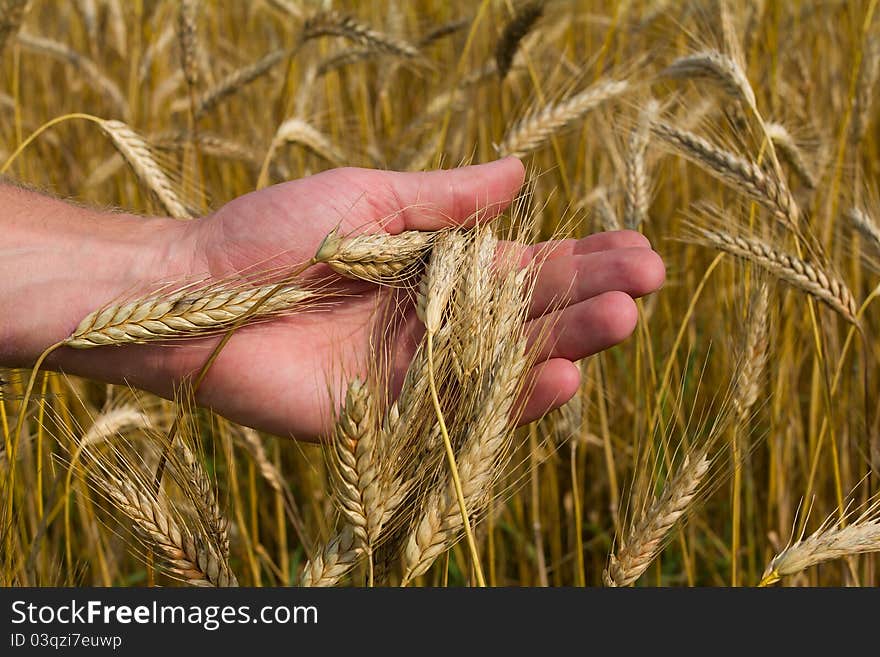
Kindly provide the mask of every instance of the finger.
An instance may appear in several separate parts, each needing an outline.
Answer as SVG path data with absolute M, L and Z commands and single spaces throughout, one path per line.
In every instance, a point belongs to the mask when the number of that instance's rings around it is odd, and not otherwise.
M 557 358 L 542 362 L 534 366 L 527 377 L 525 391 L 526 400 L 521 407 L 521 414 L 517 422 L 522 425 L 538 419 L 550 411 L 561 406 L 572 398 L 576 393 L 580 384 L 580 371 L 571 361 L 561 358 Z
M 530 322 L 527 328 L 531 344 L 536 351 L 535 357 L 537 362 L 553 358 L 563 358 L 576 361 L 616 345 L 631 335 L 637 323 L 638 311 L 632 298 L 624 292 L 610 291 L 548 314 Z
M 454 169 L 425 172 L 376 172 L 378 188 L 386 193 L 383 200 L 388 206 L 386 215 L 393 216 L 385 226 L 387 232 L 396 233 L 405 230 L 434 230 L 445 227 L 473 223 L 475 213 L 480 212 L 480 219 L 492 218 L 509 205 L 523 184 L 524 170 L 522 163 L 516 158 L 506 158 L 498 161 Z
M 616 290 L 624 292 L 634 298 L 646 295 L 658 289 L 665 281 L 665 267 L 659 255 L 650 249 L 640 247 L 608 250 L 600 252 L 554 258 L 543 263 L 537 275 L 531 301 L 529 318 L 534 318 L 554 309 L 560 309 L 606 292 Z
M 567 239 L 544 242 L 524 247 L 520 265 L 526 266 L 536 259 L 543 260 L 576 255 L 584 255 L 608 250 L 630 248 L 651 248 L 651 243 L 646 237 L 637 231 L 625 230 L 596 233 L 580 239 Z

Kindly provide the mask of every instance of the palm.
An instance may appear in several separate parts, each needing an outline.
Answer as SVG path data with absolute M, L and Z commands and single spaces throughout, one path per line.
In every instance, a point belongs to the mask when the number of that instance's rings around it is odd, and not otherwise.
M 236 389 L 236 402 L 244 408 L 253 408 L 256 400 L 276 399 L 279 406 L 268 419 L 270 423 L 280 410 L 287 432 L 308 437 L 326 430 L 331 395 L 340 396 L 345 380 L 363 371 L 369 358 L 377 308 L 390 292 L 387 288 L 344 280 L 319 264 L 303 274 L 305 278 L 331 279 L 330 288 L 358 294 L 335 295 L 332 303 L 318 311 L 295 314 L 242 330 L 223 352 L 204 383 L 204 395 L 210 399 L 218 394 L 231 397 L 233 385 Z M 321 176 L 280 185 L 236 199 L 211 217 L 206 227 L 209 236 L 202 251 L 206 267 L 213 277 L 222 277 L 258 266 L 294 268 L 312 257 L 326 235 L 336 227 L 343 234 L 361 232 L 400 231 L 403 226 L 394 200 L 376 192 L 377 171 L 340 169 Z M 391 351 L 398 355 L 392 377 L 401 381 L 416 342 L 401 338 Z M 404 329 L 397 336 L 412 335 L 408 328 L 418 329 L 413 307 L 404 310 Z M 263 373 L 241 387 L 240 378 L 245 371 Z
M 234 200 L 198 225 L 194 266 L 218 278 L 255 267 L 290 267 L 311 259 L 327 232 L 338 226 L 341 232 L 399 232 L 405 229 L 436 229 L 445 224 L 465 222 L 477 209 L 491 207 L 494 213 L 508 203 L 522 182 L 522 167 L 517 161 L 507 160 L 483 167 L 425 174 L 404 174 L 358 169 L 340 169 L 259 191 Z M 310 438 L 327 432 L 332 397 L 338 399 L 346 379 L 363 371 L 369 357 L 377 305 L 389 291 L 372 285 L 339 280 L 333 284 L 344 287 L 356 285 L 358 294 L 339 297 L 326 309 L 294 315 L 242 329 L 231 340 L 212 367 L 200 391 L 200 400 L 229 418 L 282 435 Z M 631 297 L 650 292 L 662 283 L 662 264 L 639 234 L 623 232 L 559 243 L 540 274 L 531 314 L 533 323 L 545 318 L 554 325 L 553 339 L 533 371 L 535 384 L 523 416 L 528 421 L 570 398 L 578 385 L 578 373 L 572 362 L 616 343 L 630 334 L 636 319 Z M 389 351 L 394 355 L 394 377 L 399 383 L 414 349 L 419 328 L 411 310 Z M 206 342 L 175 351 L 181 371 L 198 370 L 217 341 Z M 322 266 L 305 275 L 326 277 L 328 270 Z M 558 309 L 559 297 L 571 294 L 564 309 Z M 582 331 L 585 324 L 594 330 Z

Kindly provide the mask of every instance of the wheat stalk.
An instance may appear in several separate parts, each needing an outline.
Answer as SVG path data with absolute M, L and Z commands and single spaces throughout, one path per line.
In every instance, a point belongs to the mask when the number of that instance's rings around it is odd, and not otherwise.
M 86 316 L 63 344 L 80 349 L 113 344 L 141 343 L 202 334 L 228 326 L 244 316 L 277 286 L 268 285 L 254 288 L 231 288 L 217 287 L 199 291 L 186 289 L 172 294 L 149 296 L 119 305 L 109 305 Z M 295 309 L 315 295 L 293 284 L 284 287 L 261 305 L 254 317 L 266 316 Z
M 841 315 L 845 320 L 858 327 L 857 305 L 849 289 L 841 280 L 814 264 L 792 255 L 785 253 L 762 241 L 729 234 L 719 230 L 699 228 L 698 231 L 706 242 L 714 247 L 760 266 L 776 277 L 807 293 L 827 305 Z
M 622 95 L 630 89 L 630 84 L 625 80 L 603 80 L 580 92 L 558 103 L 553 103 L 530 109 L 525 116 L 511 127 L 498 147 L 498 151 L 501 156 L 512 156 L 521 157 L 539 148 L 555 134 L 599 106 Z

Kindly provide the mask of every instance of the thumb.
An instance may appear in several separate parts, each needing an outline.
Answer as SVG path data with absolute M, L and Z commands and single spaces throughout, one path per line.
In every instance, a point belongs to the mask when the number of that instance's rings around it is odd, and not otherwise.
M 397 207 L 393 208 L 391 212 L 398 212 L 397 217 L 386 225 L 388 232 L 395 233 L 405 230 L 434 230 L 453 225 L 462 225 L 473 220 L 474 213 L 481 212 L 480 219 L 487 219 L 496 216 L 508 206 L 516 195 L 524 181 L 524 167 L 518 159 L 510 157 L 493 162 L 451 169 L 426 172 L 383 172 L 389 193 Z

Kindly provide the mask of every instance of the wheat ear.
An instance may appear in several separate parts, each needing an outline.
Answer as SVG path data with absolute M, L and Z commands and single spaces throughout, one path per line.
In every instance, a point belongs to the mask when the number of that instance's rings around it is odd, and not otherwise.
M 880 551 L 880 520 L 876 503 L 849 525 L 838 522 L 832 523 L 830 518 L 811 535 L 791 543 L 773 558 L 766 568 L 759 586 L 767 586 L 778 581 L 783 577 L 799 573 L 815 565 L 849 556 Z
M 757 114 L 757 105 L 754 92 L 743 70 L 733 58 L 715 50 L 709 50 L 679 58 L 661 72 L 662 76 L 677 79 L 690 79 L 697 78 L 709 80 L 716 83 L 722 90 L 732 98 L 744 103 Z
M 217 106 L 223 99 L 266 74 L 275 66 L 295 51 L 288 48 L 282 48 L 271 51 L 255 62 L 234 71 L 201 94 L 196 102 L 195 114 L 197 118 Z
M 301 585 L 305 587 L 325 587 L 332 586 L 359 562 L 364 554 L 364 548 L 355 535 L 352 527 L 346 524 L 343 528 L 323 549 L 317 556 L 306 564 L 301 579 Z
M 148 414 L 131 405 L 125 405 L 102 413 L 94 419 L 88 430 L 84 433 L 79 445 L 79 450 L 92 445 L 100 444 L 112 436 L 137 428 L 148 428 L 152 426 L 152 422 Z
M 466 19 L 455 19 L 436 25 L 420 37 L 417 43 L 420 48 L 426 47 L 434 43 L 463 29 L 470 22 Z
M 498 147 L 499 155 L 521 157 L 539 148 L 555 134 L 604 103 L 620 96 L 630 89 L 630 84 L 624 80 L 603 80 L 580 92 L 558 103 L 553 103 L 530 109 L 525 116 L 511 127 Z
M 463 518 L 479 515 L 487 502 L 491 483 L 502 469 L 514 419 L 513 406 L 528 367 L 526 344 L 522 330 L 523 308 L 521 297 L 528 269 L 504 275 L 481 303 L 491 307 L 492 323 L 482 328 L 491 334 L 489 346 L 482 355 L 479 368 L 462 394 L 463 398 L 474 395 L 468 406 L 473 411 L 455 424 L 462 447 L 456 457 L 460 489 L 449 475 L 430 490 L 403 545 L 404 585 L 427 570 L 436 559 L 456 538 L 464 525 Z M 480 312 L 476 309 L 457 308 L 455 313 Z M 460 498 L 464 498 L 465 514 L 460 511 Z
M 347 158 L 334 146 L 328 138 L 305 120 L 294 117 L 286 120 L 280 125 L 271 143 L 260 173 L 257 187 L 260 188 L 266 185 L 269 166 L 276 150 L 285 143 L 298 144 L 312 151 L 329 162 L 332 166 L 343 166 Z
M 180 524 L 161 499 L 133 481 L 102 472 L 93 476 L 101 490 L 111 502 L 133 522 L 136 529 L 149 545 L 165 558 L 170 572 L 194 586 L 237 586 L 237 581 L 224 557 L 210 544 L 196 538 L 185 525 Z
M 626 164 L 625 208 L 624 219 L 624 228 L 636 230 L 647 220 L 650 203 L 650 179 L 647 169 L 646 155 L 650 136 L 651 123 L 659 110 L 659 104 L 654 100 L 650 100 L 640 114 L 636 127 L 631 131 L 628 142 Z
M 123 117 L 129 117 L 129 107 L 125 96 L 116 83 L 105 75 L 93 60 L 73 50 L 66 45 L 50 39 L 33 35 L 26 32 L 20 32 L 17 37 L 19 44 L 30 51 L 47 55 L 66 62 L 78 69 L 110 100 Z
M 738 369 L 732 400 L 734 409 L 742 421 L 746 421 L 750 410 L 757 401 L 760 391 L 761 377 L 767 365 L 769 342 L 769 292 L 768 285 L 762 281 L 752 294 L 748 316 L 748 327 L 743 350 L 743 360 Z
M 14 36 L 20 28 L 29 0 L 0 0 L 0 54 L 10 36 Z
M 608 566 L 603 575 L 606 586 L 615 587 L 629 586 L 635 582 L 654 560 L 662 549 L 664 541 L 675 524 L 685 513 L 696 498 L 701 484 L 710 468 L 710 461 L 705 453 L 697 453 L 692 456 L 686 456 L 677 472 L 665 485 L 662 492 L 633 524 L 628 534 L 622 537 L 616 551 L 610 557 Z
M 385 34 L 359 22 L 353 18 L 332 10 L 317 13 L 305 21 L 300 38 L 302 42 L 322 36 L 338 36 L 376 51 L 407 58 L 417 58 L 421 56 L 419 49 L 404 40 Z
M 335 272 L 349 277 L 379 283 L 390 284 L 404 280 L 414 274 L 420 267 L 437 233 L 425 231 L 405 231 L 396 235 L 384 233 L 365 234 L 344 238 L 336 229 L 330 232 L 320 246 L 315 256 L 315 262 L 328 264 Z
M 499 77 L 503 82 L 509 71 L 514 57 L 521 41 L 533 28 L 543 14 L 544 8 L 544 0 L 528 2 L 518 9 L 510 21 L 506 24 L 495 49 L 495 60 Z
M 370 554 L 382 522 L 382 498 L 381 471 L 377 459 L 377 440 L 375 410 L 372 406 L 374 402 L 365 385 L 356 379 L 348 385 L 345 404 L 335 423 L 332 439 L 332 476 L 337 500 L 345 520 L 343 530 L 327 543 L 316 558 L 305 565 L 303 579 L 304 586 L 332 586 L 366 554 Z
M 125 123 L 115 120 L 99 120 L 99 125 L 108 136 L 119 153 L 132 169 L 137 177 L 148 189 L 154 193 L 166 211 L 175 218 L 187 219 L 193 217 L 179 198 L 169 178 L 155 160 L 146 141 L 136 132 Z
M 854 105 L 852 129 L 851 135 L 853 143 L 858 144 L 862 141 L 872 118 L 871 113 L 873 102 L 874 91 L 880 71 L 880 40 L 875 36 L 870 36 L 867 41 L 859 72 Z
M 705 242 L 721 250 L 760 266 L 777 278 L 786 282 L 821 301 L 841 315 L 845 320 L 858 327 L 857 305 L 849 289 L 841 280 L 814 264 L 792 255 L 783 252 L 760 240 L 732 235 L 719 230 L 700 228 L 698 230 Z
M 796 201 L 783 181 L 765 171 L 755 163 L 740 156 L 720 148 L 700 136 L 658 120 L 652 123 L 652 132 L 682 155 L 693 162 L 725 184 L 755 200 L 768 209 L 783 223 L 792 228 L 798 227 L 799 209 Z
M 277 286 L 268 285 L 254 288 L 225 289 L 221 287 L 202 291 L 186 290 L 167 295 L 148 296 L 125 304 L 108 306 L 89 314 L 62 344 L 70 347 L 85 348 L 114 344 L 140 343 L 184 337 L 216 331 L 233 323 L 244 316 Z M 295 309 L 312 297 L 314 293 L 293 285 L 284 287 L 261 305 L 254 318 L 262 317 Z
M 816 189 L 816 177 L 807 163 L 803 152 L 783 124 L 770 122 L 765 125 L 766 133 L 780 157 L 785 160 L 805 186 L 810 189 Z
M 174 443 L 174 464 L 177 469 L 183 485 L 198 513 L 199 517 L 215 546 L 224 559 L 228 559 L 230 550 L 230 542 L 228 534 L 228 528 L 229 524 L 222 512 L 214 490 L 214 486 L 203 465 L 194 452 L 184 441 L 180 440 Z
M 187 84 L 193 90 L 199 82 L 198 53 L 198 37 L 196 20 L 199 0 L 181 0 L 178 16 L 178 39 L 180 44 L 182 68 Z
M 854 207 L 847 211 L 846 216 L 866 241 L 872 245 L 872 247 L 880 253 L 880 227 L 864 210 Z

